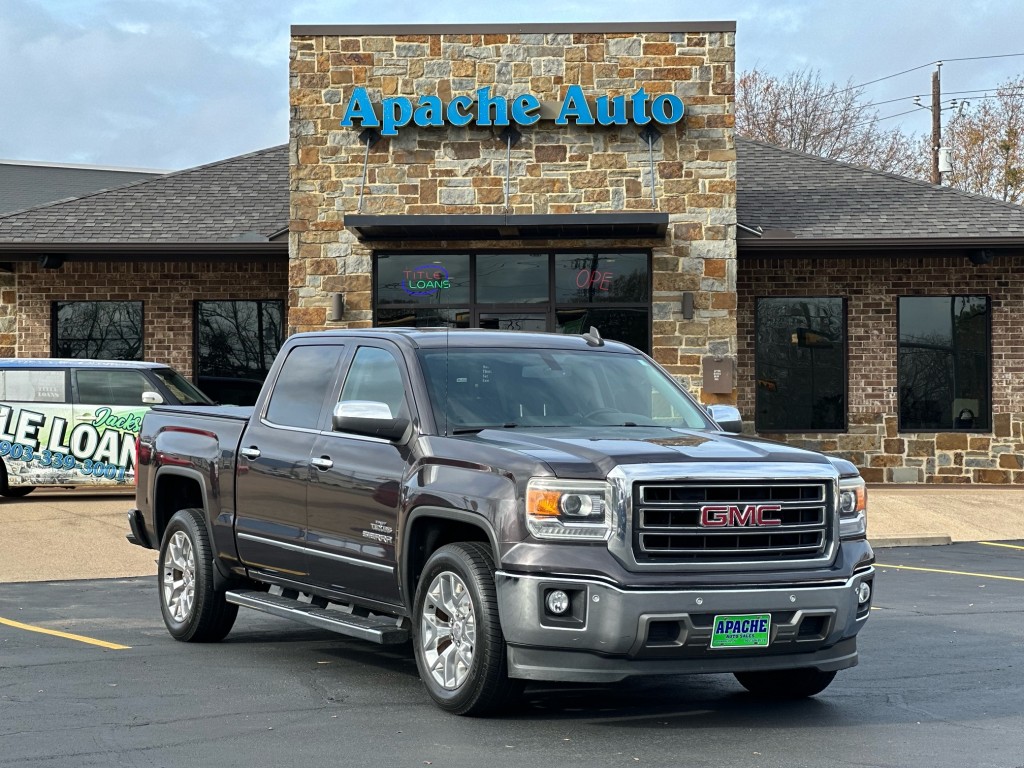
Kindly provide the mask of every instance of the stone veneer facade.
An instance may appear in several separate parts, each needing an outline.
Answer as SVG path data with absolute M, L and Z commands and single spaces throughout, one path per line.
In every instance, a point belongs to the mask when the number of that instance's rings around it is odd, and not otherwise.
M 1003 257 L 986 266 L 971 266 L 965 257 L 868 257 L 857 258 L 785 259 L 743 259 L 740 263 L 738 286 L 739 304 L 739 404 L 746 423 L 753 427 L 755 402 L 754 299 L 766 296 L 846 297 L 847 301 L 848 375 L 848 426 L 845 433 L 765 435 L 770 438 L 837 455 L 855 462 L 867 482 L 964 484 L 969 483 L 1024 484 L 1024 342 L 1019 321 L 1024 315 L 1024 257 Z M 900 296 L 945 296 L 958 294 L 989 295 L 991 316 L 992 431 L 988 432 L 901 433 L 898 429 L 897 374 L 897 301 Z
M 523 251 L 551 248 L 649 248 L 653 256 L 652 355 L 697 392 L 702 354 L 735 356 L 736 318 L 734 92 L 734 24 L 682 23 L 593 30 L 594 26 L 538 25 L 406 29 L 293 28 L 290 57 L 291 153 L 289 332 L 336 327 L 364 327 L 372 324 L 372 244 L 361 242 L 345 224 L 346 215 L 357 213 L 365 147 L 357 130 L 338 126 L 354 86 L 364 86 L 375 102 L 389 96 L 437 95 L 445 101 L 490 85 L 495 96 L 531 93 L 543 101 L 561 101 L 570 84 L 579 84 L 589 96 L 631 94 L 642 85 L 651 95 L 669 92 L 681 97 L 686 107 L 685 125 L 666 128 L 654 148 L 658 210 L 670 214 L 667 236 L 657 239 L 458 242 L 387 242 L 388 251 L 448 248 L 458 251 L 486 248 Z M 523 139 L 511 149 L 510 214 L 547 214 L 652 211 L 647 148 L 634 126 L 580 127 L 543 122 L 521 129 Z M 362 214 L 504 214 L 506 144 L 489 127 L 419 128 L 409 124 L 370 149 Z M 326 320 L 330 293 L 345 295 L 345 315 L 340 323 Z M 696 292 L 696 312 L 691 320 L 681 318 L 681 298 L 686 291 Z

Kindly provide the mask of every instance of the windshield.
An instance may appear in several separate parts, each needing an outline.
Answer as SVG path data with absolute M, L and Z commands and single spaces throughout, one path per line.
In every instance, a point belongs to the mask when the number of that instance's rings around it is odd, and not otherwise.
M 419 350 L 420 357 L 438 429 L 448 433 L 468 432 L 490 427 L 561 427 L 652 426 L 703 429 L 711 426 L 697 405 L 678 388 L 673 380 L 643 356 L 580 350 L 483 349 L 454 348 Z
M 204 394 L 190 382 L 172 369 L 154 369 L 154 373 L 158 376 L 163 384 L 177 399 L 181 405 L 214 405 L 213 401 Z

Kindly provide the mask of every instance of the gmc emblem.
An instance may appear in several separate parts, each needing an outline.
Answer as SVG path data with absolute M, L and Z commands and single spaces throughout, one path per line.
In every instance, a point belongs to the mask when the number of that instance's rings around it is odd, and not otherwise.
M 700 507 L 700 526 L 705 527 L 762 527 L 779 526 L 783 522 L 779 519 L 767 515 L 781 511 L 782 507 L 776 504 L 752 504 L 741 507 L 733 505 L 705 505 Z

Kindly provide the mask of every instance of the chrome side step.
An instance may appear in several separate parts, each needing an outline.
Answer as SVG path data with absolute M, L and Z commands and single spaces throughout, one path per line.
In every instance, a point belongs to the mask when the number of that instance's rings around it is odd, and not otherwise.
M 410 639 L 409 630 L 381 617 L 362 617 L 319 607 L 315 605 L 256 590 L 238 589 L 227 591 L 225 595 L 227 602 L 255 609 L 273 615 L 342 634 L 384 645 L 402 644 Z

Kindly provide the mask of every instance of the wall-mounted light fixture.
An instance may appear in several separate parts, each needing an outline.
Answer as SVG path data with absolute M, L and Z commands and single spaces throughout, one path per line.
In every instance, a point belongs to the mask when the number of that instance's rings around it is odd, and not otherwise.
M 344 294 L 340 292 L 335 292 L 330 295 L 330 305 L 327 320 L 333 322 L 342 320 L 344 313 Z
M 682 296 L 681 305 L 681 310 L 683 318 L 687 320 L 693 320 L 695 303 L 695 296 L 693 292 L 684 292 Z

